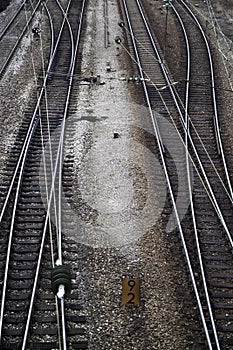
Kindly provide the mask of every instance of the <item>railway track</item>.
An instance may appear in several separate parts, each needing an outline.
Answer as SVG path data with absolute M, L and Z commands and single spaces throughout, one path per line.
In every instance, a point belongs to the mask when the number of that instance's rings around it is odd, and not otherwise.
M 11 174 L 12 178 L 5 195 L 5 200 L 1 209 L 1 281 L 0 345 L 2 349 L 87 349 L 87 338 L 85 332 L 85 313 L 80 304 L 75 283 L 75 272 L 70 269 L 74 242 L 69 242 L 63 237 L 61 220 L 62 204 L 59 196 L 60 190 L 55 193 L 55 184 L 61 187 L 63 177 L 68 177 L 73 159 L 64 160 L 64 170 L 62 163 L 66 120 L 68 116 L 68 111 L 72 106 L 71 97 L 74 93 L 73 84 L 73 77 L 79 68 L 76 61 L 81 39 L 86 1 L 69 1 L 62 5 L 58 0 L 52 4 L 45 5 L 50 25 L 50 55 L 44 57 L 40 80 L 38 80 L 38 92 L 34 107 L 26 113 L 21 129 L 7 169 Z M 50 215 L 52 211 L 56 212 L 57 221 L 52 223 Z M 69 181 L 65 181 L 64 189 L 68 193 L 71 185 Z M 44 186 L 46 197 L 42 200 L 42 186 Z M 63 260 L 63 245 L 68 253 Z M 56 21 L 50 20 L 56 12 Z M 71 291 L 71 279 L 74 280 Z
M 216 96 L 215 82 L 208 77 L 214 77 L 214 68 L 212 55 L 206 38 L 204 32 L 199 30 L 199 36 L 195 29 L 200 29 L 198 22 L 186 6 L 177 8 L 184 24 L 189 39 L 191 51 L 190 91 L 189 104 L 189 115 L 191 123 L 191 132 L 192 139 L 196 146 L 209 181 L 213 189 L 219 213 L 212 213 L 218 210 L 212 206 L 208 197 L 204 192 L 200 183 L 194 183 L 194 192 L 195 209 L 197 221 L 197 226 L 204 269 L 208 285 L 208 292 L 210 296 L 218 335 L 220 340 L 218 348 L 227 348 L 232 346 L 231 332 L 232 332 L 228 317 L 230 317 L 229 313 L 223 311 L 229 304 L 230 297 L 232 298 L 228 275 L 231 264 L 232 256 L 232 240 L 230 232 L 232 225 L 231 215 L 232 205 L 232 191 L 224 156 L 219 128 L 218 113 L 218 107 Z M 190 27 L 190 16 L 191 16 L 194 26 Z M 200 146 L 200 138 L 203 142 Z M 180 5 L 185 5 L 182 1 Z M 215 169 L 211 163 L 213 161 Z
M 41 14 L 38 12 L 41 10 L 42 2 L 41 0 L 37 1 L 29 1 L 25 0 L 19 7 L 17 11 L 13 14 L 10 20 L 5 25 L 0 33 L 0 44 L 1 56 L 0 73 L 0 77 L 3 76 L 13 57 L 16 51 L 20 46 L 21 43 L 26 34 L 27 34 L 32 30 L 33 22 L 36 16 Z
M 166 9 L 173 12 L 182 43 L 183 52 L 181 56 L 186 57 L 185 68 L 180 80 L 183 81 L 184 75 L 186 82 L 180 90 L 176 90 L 176 83 L 172 77 L 172 67 L 168 68 L 165 63 L 164 58 L 165 51 L 160 48 L 148 21 L 140 1 L 121 1 L 125 14 L 125 23 L 127 27 L 127 35 L 130 39 L 129 47 L 134 55 L 138 73 L 142 82 L 146 103 L 150 111 L 157 141 L 157 155 L 163 165 L 168 185 L 170 201 L 170 211 L 166 208 L 168 215 L 174 213 L 192 286 L 200 314 L 203 328 L 206 340 L 199 338 L 198 348 L 221 349 L 230 349 L 232 345 L 232 328 L 231 324 L 232 314 L 232 285 L 230 281 L 232 270 L 232 239 L 231 234 L 232 220 L 231 216 L 232 204 L 232 190 L 227 166 L 223 149 L 219 125 L 218 106 L 215 86 L 213 57 L 206 37 L 201 25 L 184 1 L 174 1 L 172 6 L 169 2 Z M 176 136 L 164 133 L 160 116 L 171 121 L 184 146 L 183 153 L 173 154 L 173 163 L 162 146 L 168 144 L 167 138 L 175 137 L 169 141 L 173 144 Z M 182 221 L 182 207 L 179 202 L 179 187 L 177 181 L 180 175 L 174 176 L 174 164 L 178 164 L 183 163 L 177 167 L 184 174 L 182 179 L 186 184 L 182 199 L 186 202 L 188 196 L 189 206 L 188 216 Z M 193 178 L 190 172 L 190 163 L 194 169 Z
M 63 225 L 72 227 L 72 221 L 65 215 L 61 199 L 61 183 L 68 199 L 71 195 L 72 179 L 70 175 L 73 164 L 72 154 L 62 162 L 64 138 L 72 143 L 72 130 L 66 132 L 66 119 L 75 109 L 72 102 L 75 98 L 77 86 L 74 77 L 80 73 L 80 67 L 77 63 L 80 58 L 81 32 L 86 1 L 68 0 L 62 4 L 57 0 L 52 3 L 38 1 L 35 6 L 43 6 L 50 26 L 50 50 L 45 54 L 38 84 L 38 91 L 33 108 L 28 109 L 7 167 L 7 173 L 11 178 L 6 187 L 0 213 L 1 241 L 1 290 L 0 343 L 2 349 L 87 349 L 86 320 L 77 290 L 75 266 L 71 267 L 73 259 L 72 254 L 77 252 L 77 245 L 62 234 Z M 163 167 L 168 187 L 167 198 L 163 213 L 165 230 L 179 237 L 179 244 L 182 248 L 192 291 L 185 311 L 197 321 L 193 325 L 193 338 L 189 349 L 232 349 L 232 332 L 233 309 L 232 304 L 232 243 L 231 230 L 232 190 L 227 164 L 223 150 L 218 117 L 218 102 L 215 89 L 213 60 L 207 40 L 199 22 L 184 2 L 176 0 L 167 9 L 174 17 L 181 46 L 182 55 L 185 59 L 181 79 L 182 85 L 173 79 L 173 68 L 166 65 L 166 51 L 161 47 L 151 27 L 141 2 L 137 0 L 120 0 L 124 21 L 119 23 L 126 31 L 130 52 L 133 56 L 135 73 L 141 83 L 145 104 L 150 112 L 155 138 L 148 133 L 144 135 L 148 146 Z M 6 55 L 4 72 L 15 52 L 9 43 L 9 50 Z M 105 46 L 108 47 L 108 22 L 105 26 Z M 22 38 L 26 32 L 22 24 L 21 30 Z M 30 4 L 25 1 L 19 11 Z M 1 38 L 7 37 L 7 27 Z M 118 37 L 117 43 L 125 46 Z M 104 12 L 107 17 L 107 1 Z

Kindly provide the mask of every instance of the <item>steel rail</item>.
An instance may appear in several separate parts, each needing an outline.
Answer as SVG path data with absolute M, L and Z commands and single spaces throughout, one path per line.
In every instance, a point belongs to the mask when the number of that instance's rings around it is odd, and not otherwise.
M 8 191 L 0 214 L 0 224 L 1 224 L 6 208 L 7 205 L 9 201 L 10 197 L 15 181 L 23 155 L 27 146 L 28 141 L 31 137 L 32 131 L 39 115 L 38 116 L 38 111 L 39 105 L 37 101 L 37 105 L 35 109 L 34 108 L 34 113 L 28 128 L 28 130 L 23 143 L 22 148 L 19 155 L 11 181 L 9 185 Z M 47 73 L 53 61 L 54 57 L 54 34 L 52 18 L 48 8 L 45 3 L 43 5 L 45 6 L 49 19 L 50 23 L 51 39 L 52 37 L 51 44 L 50 53 L 50 57 L 47 70 Z M 46 85 L 48 77 L 48 73 L 47 75 L 45 74 L 43 85 L 43 87 L 40 92 L 38 97 L 39 101 L 41 101 L 43 94 L 43 93 L 46 89 Z
M 55 34 L 54 30 L 53 19 L 48 7 L 45 1 L 43 1 L 43 5 L 47 13 L 47 16 L 49 20 L 50 25 L 49 27 L 51 35 L 50 53 L 49 57 L 49 61 L 51 61 L 54 49 Z
M 156 118 L 154 117 L 150 101 L 149 100 L 149 95 L 146 86 L 144 74 L 140 60 L 136 42 L 135 37 L 133 33 L 132 27 L 127 7 L 126 2 L 123 0 L 123 3 L 126 10 L 125 9 L 125 13 L 127 13 L 127 20 L 129 25 L 130 31 L 131 40 L 132 40 L 136 57 L 136 59 L 139 70 L 142 80 L 142 82 L 145 94 L 146 94 L 146 100 L 147 100 L 151 116 L 153 115 L 152 121 L 153 123 L 154 128 L 156 131 L 156 135 L 158 135 L 159 143 L 160 146 L 164 154 L 164 147 L 162 142 L 162 138 L 160 134 L 158 124 Z M 148 32 L 150 39 L 152 38 L 150 35 L 150 33 Z
M 4 312 L 6 293 L 9 265 L 13 234 L 14 224 L 18 199 L 20 191 L 21 186 L 24 167 L 27 155 L 31 140 L 39 119 L 38 120 L 39 116 L 36 112 L 33 116 L 20 154 L 18 160 L 8 192 L 3 207 L 0 217 L 0 222 L 1 222 L 7 205 L 9 200 L 10 195 L 19 169 L 19 177 L 17 183 L 17 187 L 15 195 L 13 210 L 12 215 L 10 231 L 9 235 L 8 244 L 7 254 L 5 268 L 3 285 L 2 292 L 1 304 L 0 317 L 0 341 L 2 337 L 2 328 L 3 324 Z
M 208 344 L 210 350 L 212 347 L 207 325 L 197 285 L 191 263 L 184 235 L 179 216 L 178 209 L 176 205 L 175 196 L 172 187 L 169 174 L 167 169 L 166 162 L 162 149 L 160 139 L 154 120 L 154 115 L 152 111 L 152 107 L 144 78 L 144 74 L 136 42 L 134 36 L 130 18 L 127 5 L 126 0 L 122 0 L 130 32 L 134 50 L 137 62 L 139 69 L 140 76 L 142 81 L 143 88 L 148 106 L 152 122 L 154 128 L 158 146 L 161 159 L 171 199 L 176 219 L 179 232 L 183 247 L 188 268 L 193 288 L 196 298 L 206 337 Z M 141 15 L 140 7 L 138 7 Z M 137 4 L 139 2 L 136 0 Z
M 163 72 L 164 72 L 166 81 L 167 81 L 167 85 L 173 97 L 174 102 L 178 111 L 181 123 L 183 127 L 185 133 L 187 133 L 190 144 L 194 152 L 196 158 L 200 167 L 203 177 L 208 189 L 207 193 L 218 216 L 226 233 L 232 248 L 233 248 L 233 239 L 223 216 L 217 200 L 209 180 L 202 163 L 195 145 L 190 134 L 189 130 L 186 129 L 186 127 L 183 113 L 180 107 L 179 102 L 177 99 L 177 93 L 175 93 L 175 88 L 173 83 L 164 65 L 158 50 L 155 43 L 151 32 L 143 12 L 141 4 L 140 6 L 143 20 L 146 27 L 148 31 L 148 34 L 151 40 L 152 45 L 155 50 L 157 60 L 160 65 Z M 141 3 L 137 0 L 135 0 L 139 4 Z M 192 159 L 191 154 L 189 159 Z M 199 176 L 200 178 L 200 173 Z
M 189 189 L 191 208 L 193 222 L 195 234 L 197 248 L 200 265 L 202 276 L 203 283 L 205 292 L 208 309 L 215 340 L 216 345 L 218 350 L 220 349 L 219 340 L 217 333 L 213 314 L 209 296 L 204 270 L 200 249 L 199 240 L 197 232 L 196 222 L 195 218 L 194 207 L 192 198 L 192 194 L 190 184 L 190 180 L 187 181 L 189 182 Z M 187 167 L 188 179 L 189 179 L 189 162 L 188 141 L 189 129 L 188 122 L 189 124 L 188 107 L 189 94 L 190 76 L 190 62 L 188 62 L 188 66 L 186 78 L 186 84 L 185 107 L 185 125 L 186 131 L 185 135 L 186 151 Z M 182 29 L 185 37 L 187 50 L 187 54 L 190 61 L 190 56 L 188 39 L 185 30 L 184 26 L 180 17 L 175 8 L 171 5 L 177 16 L 181 24 Z M 171 82 L 167 84 L 171 90 L 173 84 Z M 157 60 L 161 63 L 161 58 Z M 138 3 L 140 1 L 136 0 Z M 168 79 L 170 79 L 169 77 L 168 75 Z M 213 74 L 212 77 L 213 79 Z M 215 101 L 216 103 L 216 98 Z
M 68 73 L 69 79 L 69 83 L 66 100 L 65 107 L 63 115 L 63 121 L 62 125 L 60 138 L 57 155 L 57 162 L 56 162 L 58 170 L 59 185 L 58 204 L 58 239 L 59 237 L 58 246 L 58 260 L 60 265 L 62 265 L 63 256 L 62 255 L 62 194 L 62 177 L 63 155 L 64 139 L 65 131 L 66 119 L 68 115 L 68 110 L 70 102 L 72 87 L 73 86 L 74 72 L 76 64 L 76 60 L 81 38 L 81 31 L 83 23 L 84 13 L 86 2 L 86 0 L 84 0 L 82 6 L 80 14 L 80 18 L 75 47 L 74 48 L 72 60 L 69 69 Z M 62 332 L 63 350 L 67 350 L 66 337 L 66 330 L 65 307 L 65 302 L 64 298 L 66 293 L 65 286 L 61 286 L 62 288 L 62 294 L 56 297 L 60 300 L 61 308 L 61 314 Z M 54 191 L 54 183 L 52 184 L 51 193 L 55 192 Z M 57 169 L 55 169 L 55 174 L 56 176 Z
M 224 218 L 215 195 L 214 194 L 212 187 L 210 183 L 207 175 L 202 164 L 201 160 L 199 156 L 196 148 L 189 131 L 185 131 L 187 132 L 189 137 L 189 141 L 191 145 L 196 157 L 202 173 L 204 177 L 204 180 L 206 184 L 208 189 L 207 193 L 219 218 L 226 233 L 232 248 L 233 248 L 233 239 L 231 234 L 228 228 Z M 178 105 L 179 111 L 179 113 L 182 113 L 179 107 Z M 182 114 L 179 115 L 181 115 L 181 119 L 182 118 Z
M 9 265 L 10 255 L 11 251 L 12 239 L 13 230 L 16 207 L 18 201 L 18 197 L 20 190 L 22 179 L 23 170 L 27 155 L 28 150 L 32 137 L 36 125 L 38 121 L 38 116 L 37 112 L 39 108 L 42 97 L 47 84 L 49 67 L 52 65 L 64 27 L 65 19 L 64 19 L 61 26 L 55 47 L 50 61 L 48 65 L 48 69 L 45 77 L 43 85 L 41 89 L 33 115 L 27 133 L 16 167 L 7 195 L 0 218 L 0 223 L 3 217 L 14 183 L 19 169 L 20 167 L 20 175 L 17 184 L 17 189 L 15 197 L 12 220 L 11 223 L 10 238 L 9 236 L 7 255 L 5 268 L 3 289 L 2 290 L 1 306 L 0 323 L 0 340 L 2 335 L 2 327 L 3 323 L 5 302 L 7 281 Z M 68 11 L 70 4 L 72 0 L 69 0 L 67 7 L 67 11 Z M 26 344 L 25 342 L 22 349 L 25 349 Z M 29 330 L 26 328 L 27 334 Z M 44 241 L 42 240 L 42 241 L 44 245 Z M 38 275 L 37 278 L 38 281 Z
M 23 157 L 18 180 L 17 185 L 14 201 L 13 209 L 11 217 L 11 223 L 8 241 L 8 245 L 7 252 L 5 267 L 3 283 L 2 294 L 1 299 L 0 320 L 0 341 L 1 343 L 2 335 L 2 331 L 4 315 L 5 302 L 6 296 L 6 292 L 8 276 L 10 260 L 11 249 L 12 245 L 13 233 L 16 214 L 17 205 L 18 203 L 18 199 L 20 192 L 23 174 L 24 166 L 25 160 L 26 162 L 27 153 L 29 148 L 30 142 L 27 142 L 27 143 Z M 32 130 L 31 135 L 32 136 L 35 130 L 37 123 L 35 123 Z
M 191 66 L 191 54 L 190 45 L 187 32 L 186 31 L 185 26 L 178 12 L 175 7 L 171 4 L 172 9 L 177 17 L 182 29 L 185 40 L 186 47 L 187 61 L 186 78 L 185 101 L 185 117 L 186 129 L 188 132 L 185 133 L 186 155 L 187 172 L 190 204 L 194 233 L 196 242 L 197 252 L 201 273 L 207 305 L 211 323 L 216 345 L 218 350 L 220 350 L 219 338 L 217 332 L 212 308 L 210 300 L 206 278 L 204 268 L 199 239 L 197 227 L 196 218 L 193 199 L 191 181 L 190 177 L 189 150 L 188 151 L 189 144 L 188 139 L 189 127 L 189 106 L 190 88 Z
M 50 49 L 49 62 L 52 58 L 53 52 L 54 51 L 55 33 L 55 28 L 52 16 L 50 11 L 46 3 L 44 1 L 44 6 L 47 13 L 47 16 L 49 20 L 50 25 L 49 26 L 51 36 Z M 53 161 L 52 156 L 51 142 L 50 127 L 49 115 L 47 109 L 48 108 L 46 108 L 47 126 L 47 131 L 49 136 L 50 158 L 51 166 L 51 170 L 52 172 L 53 164 L 52 166 Z M 43 48 L 43 44 L 41 36 L 40 37 L 41 47 L 42 61 L 43 79 L 45 78 L 46 74 L 46 69 L 44 64 L 45 64 Z M 47 98 L 47 91 L 45 88 L 44 94 L 45 102 L 46 106 L 47 106 L 48 103 Z M 56 198 L 54 193 L 54 203 L 56 202 Z M 41 125 L 41 135 L 42 133 L 42 123 Z M 42 143 L 42 148 L 43 146 L 43 141 Z M 55 216 L 56 218 L 56 213 Z
M 104 9 L 104 36 L 105 48 L 108 48 L 109 44 L 109 25 L 108 8 L 108 0 L 104 0 L 104 5 L 103 3 Z
M 154 41 L 153 37 L 146 19 L 142 11 L 143 20 L 148 31 L 148 34 L 150 38 L 151 42 L 152 45 L 156 54 L 157 59 L 161 66 L 162 74 L 163 72 L 166 81 L 166 85 L 169 89 L 174 101 L 175 101 L 176 107 L 179 113 L 180 119 L 184 129 L 185 133 L 188 133 L 189 139 L 194 150 L 196 156 L 200 165 L 201 162 L 197 153 L 196 148 L 194 144 L 191 139 L 191 137 L 188 130 L 186 130 L 186 127 L 184 118 L 183 113 L 181 110 L 179 102 L 177 98 L 177 91 L 175 91 L 175 88 L 172 80 L 170 77 L 170 75 L 167 70 L 163 60 L 159 53 L 159 52 Z M 201 166 L 202 173 L 205 172 L 204 168 Z M 215 171 L 220 179 L 221 179 L 219 174 L 218 174 L 216 168 Z M 142 10 L 142 6 L 140 5 L 141 9 Z M 141 3 L 138 1 L 139 4 Z
M 59 0 L 56 0 L 56 2 L 58 5 L 67 23 L 69 30 L 70 34 L 71 46 L 71 55 L 70 64 L 67 76 L 71 75 L 70 74 L 71 68 L 73 64 L 74 56 L 74 37 L 72 29 L 69 21 L 67 17 L 68 11 L 66 14 Z
M 37 4 L 34 9 L 30 18 L 25 25 L 20 35 L 15 44 L 11 50 L 4 64 L 1 68 L 0 72 L 0 76 L 1 78 L 4 74 L 12 58 L 20 43 L 28 29 L 29 24 L 31 23 L 38 9 L 38 8 L 43 0 L 39 0 Z
M 230 84 L 230 89 L 233 90 L 233 85 L 231 81 L 229 67 L 227 67 L 228 60 L 227 53 L 229 53 L 231 51 L 232 47 L 232 41 L 224 34 L 217 18 L 216 17 L 215 11 L 212 4 L 210 0 L 206 0 L 206 5 L 208 9 L 209 15 L 209 19 L 208 23 L 210 23 L 214 32 L 217 41 L 217 45 L 215 46 L 221 55 L 225 71 L 228 77 L 227 78 L 229 86 Z M 224 48 L 221 42 L 223 40 L 226 46 L 226 48 Z M 220 35 L 221 39 L 219 41 L 218 35 Z M 227 47 L 227 52 L 224 53 Z
M 51 187 L 46 217 L 42 236 L 42 240 L 39 255 L 38 257 L 36 271 L 30 303 L 24 336 L 23 345 L 22 350 L 26 349 L 27 338 L 28 336 L 31 318 L 35 297 L 39 274 L 42 257 L 43 250 L 46 236 L 47 228 L 49 222 L 50 216 L 50 210 L 55 186 L 55 182 L 58 169 L 59 171 L 59 183 L 60 181 L 59 191 L 60 193 L 61 185 L 61 171 L 62 155 L 62 150 L 64 138 L 65 125 L 65 121 L 67 117 L 68 109 L 70 101 L 72 87 L 73 81 L 73 74 L 75 67 L 75 60 L 74 58 L 72 69 L 72 75 L 70 79 L 66 98 L 66 102 L 64 111 L 62 124 L 60 137 L 54 169 L 52 180 L 52 187 Z M 75 51 L 75 57 L 76 57 L 78 49 L 80 42 L 81 34 L 81 30 L 83 23 L 84 13 L 86 2 L 86 0 L 83 0 L 82 10 L 81 10 L 79 26 L 76 42 Z M 66 337 L 65 316 L 64 299 L 64 295 L 61 299 L 62 325 L 63 345 L 63 350 L 67 350 Z M 60 249 L 60 258 L 62 258 L 62 254 Z M 61 209 L 61 203 L 60 206 Z
M 45 2 L 44 5 L 44 6 L 47 12 L 47 15 L 49 19 L 50 23 L 51 40 L 50 49 L 50 59 L 48 60 L 51 60 L 54 49 L 55 33 L 53 22 L 53 18 L 52 17 L 49 9 L 46 4 Z M 48 111 L 46 112 L 47 116 L 47 129 L 49 137 L 50 160 L 51 164 L 51 171 L 53 174 L 53 164 L 52 153 L 51 144 L 50 125 Z M 68 20 L 65 12 L 61 5 L 60 6 L 60 7 L 64 20 L 65 18 L 69 26 L 70 35 L 72 44 L 73 44 L 73 37 L 72 32 L 70 29 L 70 24 Z M 54 205 L 55 211 L 56 213 L 56 197 L 54 192 Z M 47 92 L 45 88 L 45 96 L 46 106 L 47 104 Z M 44 65 L 43 67 L 43 79 L 45 76 L 46 75 Z M 55 215 L 56 219 L 55 220 L 55 224 L 56 228 L 58 226 L 57 221 L 57 217 L 55 213 Z M 49 74 L 50 80 L 51 78 L 51 71 L 50 69 Z M 72 50 L 73 52 L 73 47 Z
M 71 94 L 74 76 L 75 64 L 80 43 L 81 37 L 81 31 L 83 23 L 84 13 L 86 4 L 86 0 L 83 0 L 82 8 L 80 14 L 80 19 L 79 26 L 77 34 L 76 43 L 74 51 L 74 57 L 70 73 L 69 83 L 67 97 L 64 112 L 64 117 L 63 115 L 64 122 L 62 126 L 61 138 L 59 143 L 60 153 L 59 175 L 59 226 L 58 230 L 60 239 L 59 244 L 59 252 L 58 256 L 62 263 L 61 237 L 62 229 L 62 222 L 61 217 L 62 219 L 61 206 L 61 197 L 62 181 L 62 177 L 63 145 L 64 141 L 65 123 L 67 117 Z
M 0 34 L 0 42 L 8 30 L 11 26 L 12 24 L 19 15 L 21 11 L 24 7 L 28 0 L 24 0 L 24 1 L 21 5 L 17 10 L 16 12 L 11 19 L 4 28 L 2 32 Z
M 216 140 L 218 147 L 220 155 L 221 153 L 222 162 L 223 160 L 224 169 L 227 181 L 231 196 L 231 200 L 233 201 L 233 191 L 226 162 L 223 146 L 222 141 L 219 123 L 219 115 L 218 111 L 216 93 L 215 78 L 213 62 L 210 47 L 208 40 L 200 23 L 195 15 L 185 2 L 182 0 L 180 0 L 195 21 L 201 33 L 205 43 L 207 49 L 209 60 L 211 75 L 211 85 L 212 95 L 214 110 L 214 123 L 216 131 Z

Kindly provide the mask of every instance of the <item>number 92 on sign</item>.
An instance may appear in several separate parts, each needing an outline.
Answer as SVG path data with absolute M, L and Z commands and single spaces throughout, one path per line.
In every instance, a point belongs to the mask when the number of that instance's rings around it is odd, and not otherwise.
M 123 278 L 122 281 L 122 303 L 123 305 L 127 305 L 136 306 L 140 304 L 140 283 L 139 279 L 135 278 Z

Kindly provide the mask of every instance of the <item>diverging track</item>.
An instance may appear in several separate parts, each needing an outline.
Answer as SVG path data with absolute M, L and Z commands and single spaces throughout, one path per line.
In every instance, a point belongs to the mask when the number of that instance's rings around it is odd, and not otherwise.
M 65 299 L 70 292 L 73 273 L 69 267 L 69 256 L 63 262 L 62 205 L 60 196 L 63 176 L 62 166 L 66 119 L 71 105 L 71 96 L 73 85 L 73 77 L 77 70 L 77 55 L 80 43 L 86 0 L 69 0 L 62 6 L 59 1 L 45 7 L 50 21 L 51 46 L 50 56 L 46 67 L 46 56 L 41 75 L 41 84 L 38 88 L 38 97 L 33 110 L 29 111 L 25 117 L 25 121 L 19 135 L 20 147 L 16 145 L 15 151 L 17 159 L 12 178 L 0 215 L 1 227 L 1 280 L 3 280 L 1 291 L 0 338 L 1 349 L 65 349 L 69 348 L 80 349 L 87 348 L 85 330 L 82 325 L 85 321 L 74 285 L 70 297 Z M 59 11 L 60 17 L 56 15 L 56 24 L 52 19 L 53 11 Z M 51 210 L 55 212 L 56 221 L 52 223 L 50 219 Z M 44 186 L 45 197 L 42 203 L 41 186 Z M 66 190 L 69 191 L 69 182 L 66 182 Z M 53 292 L 51 286 L 51 274 L 53 270 L 52 284 Z M 15 162 L 14 153 L 11 164 Z M 55 194 L 55 185 L 58 189 Z M 47 208 L 43 207 L 46 201 Z
M 233 264 L 232 245 L 233 241 L 231 234 L 233 224 L 232 217 L 232 190 L 220 134 L 217 100 L 214 76 L 214 67 L 212 54 L 206 37 L 201 25 L 184 1 L 175 1 L 167 8 L 177 19 L 179 34 L 183 39 L 183 51 L 182 56 L 186 58 L 186 63 L 184 67 L 185 83 L 180 95 L 172 78 L 172 67 L 167 67 L 163 57 L 164 52 L 160 48 L 139 0 L 131 1 L 122 0 L 121 4 L 125 14 L 125 22 L 127 35 L 130 39 L 129 46 L 134 57 L 155 131 L 157 142 L 157 155 L 163 167 L 167 181 L 170 203 L 170 210 L 166 207 L 166 212 L 175 218 L 187 265 L 192 286 L 199 310 L 202 327 L 204 331 L 206 342 L 199 338 L 197 348 L 222 349 L 230 349 L 233 343 L 231 320 L 233 316 L 232 300 L 233 296 L 231 278 Z M 183 150 L 178 152 L 171 156 L 164 147 L 169 142 L 175 145 L 177 134 L 183 144 Z M 165 123 L 160 120 L 169 120 L 174 126 L 175 134 L 168 134 L 164 128 Z M 188 202 L 188 213 L 183 221 L 184 210 Z M 183 185 L 181 197 L 179 185 L 181 176 Z

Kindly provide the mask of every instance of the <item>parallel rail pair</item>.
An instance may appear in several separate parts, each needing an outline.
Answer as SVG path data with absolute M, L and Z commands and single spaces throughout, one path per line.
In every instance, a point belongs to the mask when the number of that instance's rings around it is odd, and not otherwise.
M 43 52 L 41 74 L 42 78 L 38 79 L 38 88 L 36 104 L 26 117 L 20 136 L 16 164 L 1 211 L 0 220 L 2 231 L 2 246 L 1 251 L 2 261 L 1 278 L 3 282 L 1 288 L 0 340 L 1 348 L 18 349 L 39 348 L 48 349 L 57 348 L 65 350 L 70 345 L 77 349 L 83 349 L 87 347 L 84 329 L 82 325 L 86 317 L 79 315 L 80 305 L 74 295 L 65 305 L 65 297 L 70 288 L 69 283 L 70 276 L 63 261 L 61 211 L 62 213 L 61 192 L 63 156 L 63 147 L 66 121 L 71 101 L 73 78 L 77 68 L 77 56 L 80 43 L 86 1 L 76 1 L 70 0 L 62 4 L 57 0 L 54 4 L 47 4 L 43 1 L 38 1 L 29 20 L 21 30 L 21 34 L 8 55 L 0 72 L 4 73 L 19 43 L 27 31 L 29 23 L 40 6 L 44 6 L 50 33 L 50 52 Z M 26 0 L 1 36 L 3 40 L 25 5 Z M 53 276 L 55 298 L 51 286 L 51 271 L 57 265 L 61 267 Z M 51 213 L 53 209 L 56 213 L 56 222 L 51 222 Z M 41 186 L 45 187 L 46 196 L 42 202 Z M 55 183 L 58 184 L 58 191 L 55 190 Z
M 223 148 L 219 122 L 213 59 L 209 43 L 200 23 L 195 15 L 184 1 L 173 1 L 166 10 L 173 12 L 177 19 L 177 27 L 183 34 L 183 54 L 186 58 L 185 75 L 185 83 L 175 82 L 172 78 L 172 67 L 168 70 L 163 54 L 148 21 L 140 0 L 130 1 L 122 0 L 121 3 L 124 10 L 127 29 L 143 89 L 147 106 L 149 110 L 157 142 L 159 160 L 162 164 L 166 179 L 170 198 L 172 211 L 170 215 L 176 220 L 176 226 L 180 236 L 192 286 L 197 302 L 204 330 L 207 345 L 209 349 L 227 349 L 232 345 L 231 326 L 224 326 L 231 317 L 232 309 L 228 304 L 233 297 L 231 292 L 232 284 L 228 282 L 229 276 L 226 272 L 232 270 L 232 221 L 231 216 L 233 195 L 231 183 Z M 168 154 L 172 150 L 168 150 L 163 146 L 169 143 L 173 146 L 178 134 L 183 146 L 183 153 L 175 155 L 174 162 L 177 168 L 172 167 Z M 164 118 L 172 123 L 175 135 L 166 134 Z M 181 184 L 174 180 L 174 172 L 177 172 L 178 181 L 182 182 L 183 196 L 179 194 Z M 183 220 L 185 213 L 185 206 L 188 211 L 189 219 Z M 227 309 L 225 318 L 220 316 Z M 222 266 L 222 275 L 218 278 Z M 193 176 L 189 169 L 194 169 Z

